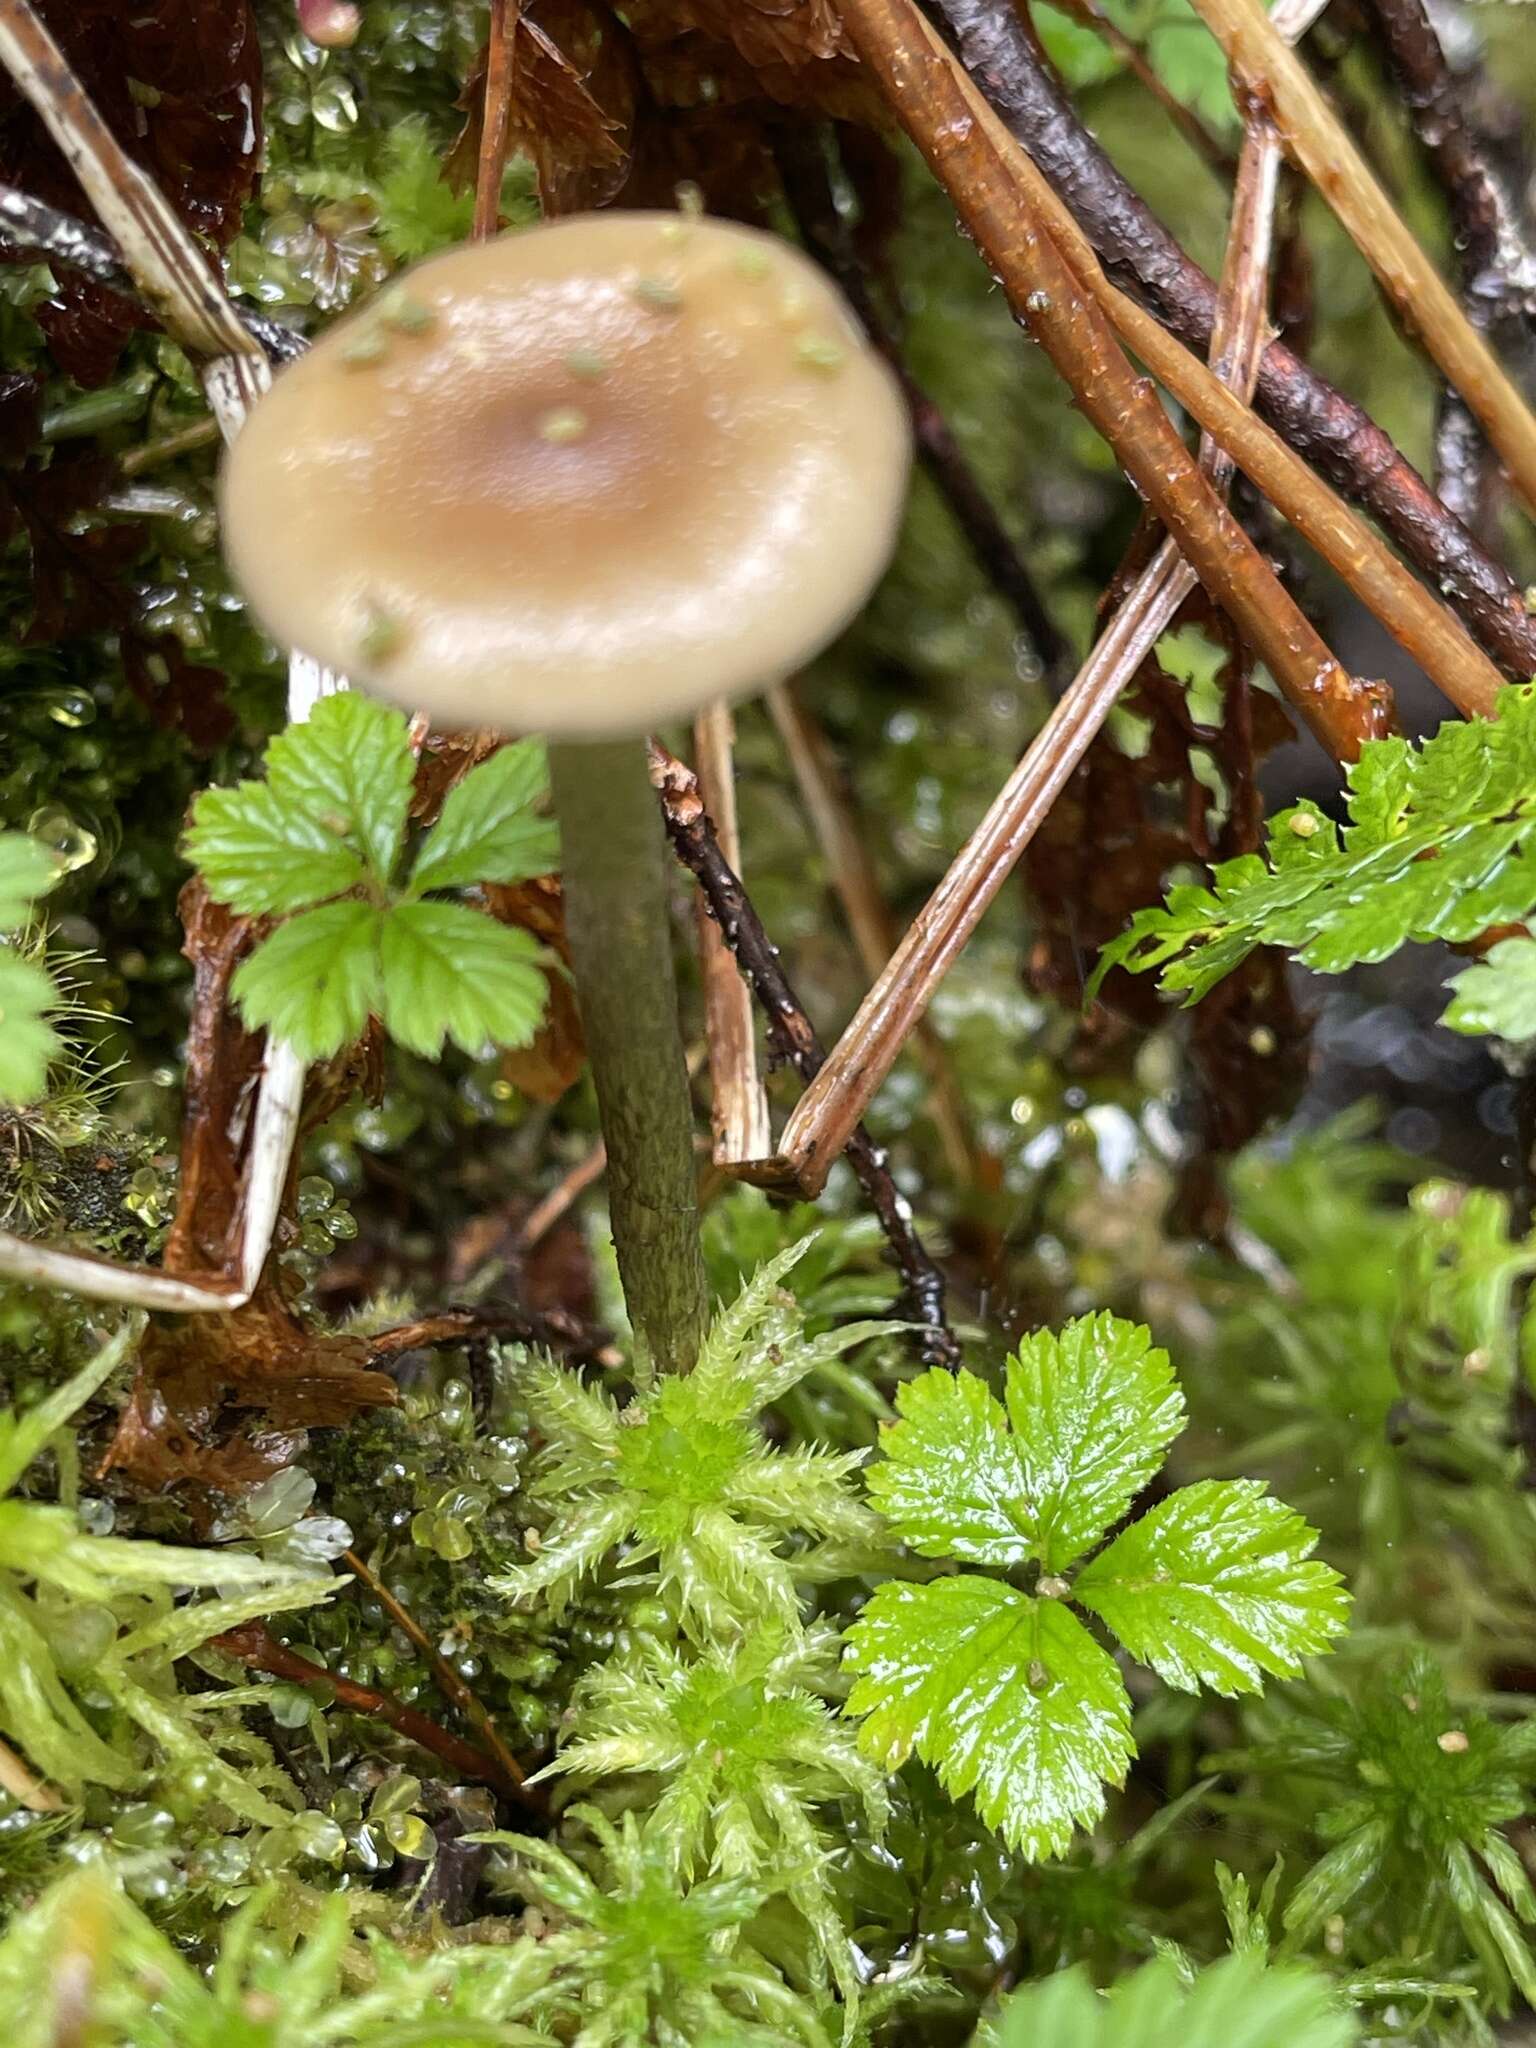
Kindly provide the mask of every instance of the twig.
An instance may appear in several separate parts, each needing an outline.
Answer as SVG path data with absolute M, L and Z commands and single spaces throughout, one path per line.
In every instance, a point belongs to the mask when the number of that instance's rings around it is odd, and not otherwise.
M 207 1646 L 274 1677 L 304 1685 L 323 1680 L 343 1708 L 379 1719 L 446 1764 L 455 1775 L 487 1784 L 535 1812 L 544 1810 L 535 1795 L 518 1778 L 508 1776 L 498 1759 L 467 1742 L 385 1691 L 364 1685 L 316 1665 L 275 1639 L 258 1621 L 212 1637 Z
M 793 684 L 783 684 L 767 692 L 767 704 L 815 831 L 866 976 L 877 979 L 895 949 L 899 932 L 880 887 L 864 838 L 857 828 L 826 733 L 809 712 Z M 965 1100 L 942 1042 L 924 1017 L 914 1031 L 914 1049 L 928 1075 L 931 1091 L 927 1107 L 951 1170 L 963 1188 L 976 1181 L 996 1186 L 998 1162 L 980 1152 L 969 1126 Z
M 512 40 L 507 0 L 491 0 L 488 34 L 484 102 L 476 180 L 472 232 L 477 241 L 496 235 L 501 225 L 500 198 L 507 157 L 510 113 Z
M 1196 10 L 1220 43 L 1241 84 L 1267 101 L 1289 155 L 1306 172 L 1360 250 L 1401 315 L 1477 417 L 1529 506 L 1536 511 L 1536 418 L 1405 223 L 1308 71 L 1276 32 L 1257 0 L 1193 0 Z
M 491 1305 L 481 1308 L 452 1308 L 424 1316 L 377 1334 L 370 1339 L 365 1363 L 373 1368 L 408 1351 L 490 1337 L 517 1340 L 576 1358 L 595 1358 L 606 1348 L 607 1336 L 561 1308 L 540 1312 L 518 1307 Z
M 1101 308 L 1130 309 L 1124 329 L 1136 350 L 1297 523 L 1311 512 L 1334 512 L 1331 494 L 1275 440 L 1291 471 L 1271 461 L 1265 430 L 1233 395 L 1141 312 L 1103 282 L 1095 294 L 1092 252 L 1068 239 L 1076 230 L 1056 220 L 1054 195 L 916 8 L 914 0 L 844 0 L 843 22 L 862 60 L 951 198 L 1022 324 L 1043 347 L 1083 412 L 1249 646 L 1265 661 L 1280 688 L 1336 759 L 1349 759 L 1380 725 L 1380 702 L 1343 669 L 1199 469 L 1146 380 L 1135 377 Z M 1341 555 L 1330 519 L 1310 521 Z M 1466 642 L 1473 665 L 1483 658 Z
M 502 1739 L 490 1713 L 460 1675 L 434 1645 L 412 1615 L 356 1552 L 349 1549 L 342 1554 L 347 1569 L 366 1585 L 393 1622 L 427 1659 L 440 1690 L 475 1728 L 507 1779 L 520 1788 L 525 1785 L 526 1774 Z
M 152 180 L 120 147 L 27 0 L 0 0 L 0 59 L 45 122 L 118 246 L 139 291 L 171 334 L 199 361 L 210 406 L 226 438 L 233 438 L 270 383 L 270 365 L 197 246 Z M 196 1285 L 162 1274 L 59 1251 L 0 1232 L 0 1272 L 98 1298 L 189 1312 L 217 1312 L 248 1301 L 266 1262 L 298 1126 L 305 1067 L 286 1043 L 269 1040 L 250 1128 L 237 1270 L 223 1279 Z M 288 717 L 303 721 L 320 697 L 347 684 L 297 653 L 289 663 Z
M 903 940 L 787 1124 L 780 1144 L 783 1164 L 809 1193 L 820 1187 L 850 1128 L 873 1097 L 939 983 L 968 940 L 1079 763 L 1120 693 L 1128 685 L 1192 589 L 1196 578 L 1172 539 L 1166 539 L 1143 572 L 1062 700 Z M 1275 139 L 1260 118 L 1249 116 L 1229 229 L 1221 297 L 1213 332 L 1213 364 L 1240 392 L 1251 388 L 1265 334 L 1264 312 L 1278 167 Z M 1219 446 L 1204 438 L 1199 463 L 1214 489 L 1225 490 L 1233 469 Z
M 20 1805 L 34 1813 L 56 1813 L 65 1810 L 66 1802 L 57 1790 L 38 1777 L 16 1752 L 4 1741 L 0 1739 L 0 1788 Z
M 110 236 L 68 214 L 9 185 L 0 182 L 0 244 L 13 241 L 21 249 L 42 253 L 137 301 L 144 295 Z M 266 353 L 277 361 L 287 360 L 303 352 L 306 340 L 291 328 L 260 313 L 235 305 L 235 317 Z
M 593 1148 L 566 1173 L 556 1185 L 528 1214 L 517 1231 L 516 1240 L 519 1250 L 531 1250 L 569 1210 L 585 1190 L 601 1178 L 606 1168 L 607 1157 L 605 1144 L 599 1138 Z
M 767 1099 L 757 1069 L 755 1022 L 751 990 L 739 974 L 722 935 L 699 896 L 695 905 L 710 1079 L 714 1163 L 726 1167 L 763 1156 L 772 1146 Z M 734 719 L 729 705 L 716 702 L 698 715 L 694 729 L 696 771 L 704 803 L 715 824 L 723 856 L 739 875 L 742 868 L 734 773 Z
M 784 973 L 780 958 L 740 882 L 722 856 L 693 771 L 653 740 L 651 744 L 651 769 L 674 852 L 694 876 L 743 973 L 747 975 L 764 1012 L 769 1038 L 777 1053 L 809 1083 L 826 1058 L 816 1032 Z M 848 1134 L 849 1163 L 879 1217 L 905 1286 L 908 1305 L 922 1338 L 925 1356 L 936 1363 L 957 1364 L 960 1350 L 946 1319 L 944 1279 L 916 1233 L 910 1205 L 893 1180 L 886 1155 L 860 1127 Z M 764 1162 L 771 1180 L 774 1162 Z
M 830 188 L 823 138 L 797 124 L 780 127 L 775 138 L 775 159 L 795 226 L 805 247 L 838 283 L 873 344 L 895 373 L 908 403 L 920 462 L 948 506 L 980 569 L 1017 617 L 1045 674 L 1058 688 L 1070 671 L 1071 649 L 1054 623 L 1024 559 L 959 444 L 942 409 L 913 374 L 893 330 L 881 310 Z
M 1208 350 L 1217 290 L 1114 167 L 1039 58 L 1013 0 L 938 0 L 966 63 L 983 92 L 1087 231 L 1114 281 L 1131 290 L 1191 349 Z M 1459 610 L 1504 671 L 1519 680 L 1536 673 L 1536 624 L 1514 582 L 1444 505 L 1366 413 L 1335 390 L 1277 341 L 1264 354 L 1255 393 L 1256 407 L 1291 445 L 1378 518 L 1405 554 Z
M 1051 291 L 1032 282 L 1028 253 L 1012 246 L 1018 193 L 1026 193 L 1048 244 L 1053 236 L 1075 280 L 1107 314 L 1124 341 L 1330 565 L 1451 701 L 1470 715 L 1490 712 L 1501 684 L 1498 672 L 1460 624 L 1275 432 L 1140 306 L 1111 284 L 1065 204 L 909 0 L 849 0 L 848 23 L 873 10 L 901 55 L 902 118 L 916 136 L 925 134 L 962 213 L 1025 322 L 1041 295 L 1057 310 Z M 1134 467 L 1128 469 L 1155 511 L 1176 534 L 1191 564 L 1301 714 L 1338 759 L 1351 759 L 1361 740 L 1381 729 L 1380 689 L 1349 679 L 1330 657 L 1309 676 L 1299 656 L 1278 669 L 1245 611 L 1242 597 L 1229 598 L 1159 502 L 1170 474 L 1159 465 L 1150 491 Z M 1122 463 L 1145 454 L 1139 430 Z M 1114 414 L 1111 423 L 1126 441 L 1129 415 Z M 1301 616 L 1287 594 L 1282 615 L 1287 624 Z M 1276 590 L 1280 587 L 1266 563 L 1264 574 Z M 1213 572 L 1237 566 L 1224 560 Z

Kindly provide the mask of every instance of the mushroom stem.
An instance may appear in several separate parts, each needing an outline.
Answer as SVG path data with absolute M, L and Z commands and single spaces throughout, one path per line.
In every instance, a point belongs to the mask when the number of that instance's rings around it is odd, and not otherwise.
M 700 1239 L 692 1110 L 681 1035 L 665 904 L 669 866 L 642 739 L 550 744 L 550 780 L 560 824 L 567 935 L 608 1158 L 609 1208 L 619 1272 L 632 1325 L 653 1368 L 682 1372 L 693 1366 L 708 1320 L 709 1300 Z

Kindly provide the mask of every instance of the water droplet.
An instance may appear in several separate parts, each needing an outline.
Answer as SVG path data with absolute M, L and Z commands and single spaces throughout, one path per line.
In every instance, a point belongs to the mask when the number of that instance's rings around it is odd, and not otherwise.
M 28 833 L 51 851 L 65 872 L 71 872 L 87 865 L 97 856 L 98 838 L 59 804 L 42 806 L 33 813 L 27 824 Z

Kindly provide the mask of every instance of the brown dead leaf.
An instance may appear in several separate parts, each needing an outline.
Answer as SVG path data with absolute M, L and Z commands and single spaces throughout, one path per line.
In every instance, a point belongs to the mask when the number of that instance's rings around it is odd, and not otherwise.
M 546 970 L 549 996 L 545 1020 L 534 1040 L 525 1048 L 505 1050 L 501 1056 L 501 1070 L 505 1079 L 536 1101 L 549 1104 L 559 1100 L 580 1077 L 587 1059 L 578 1005 L 570 978 L 557 970 Z M 568 965 L 561 885 L 556 875 L 512 885 L 488 885 L 482 890 L 489 910 L 500 922 L 524 928 Z

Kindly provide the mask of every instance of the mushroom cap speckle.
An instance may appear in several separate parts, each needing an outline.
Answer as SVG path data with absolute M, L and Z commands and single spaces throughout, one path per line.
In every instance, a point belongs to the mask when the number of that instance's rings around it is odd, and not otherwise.
M 683 215 L 616 213 L 580 216 L 439 256 L 411 269 L 281 372 L 226 457 L 221 492 L 225 548 L 236 580 L 271 634 L 436 722 L 578 737 L 634 732 L 784 676 L 822 648 L 863 604 L 895 545 L 911 454 L 903 397 L 826 277 L 794 247 L 754 229 Z

